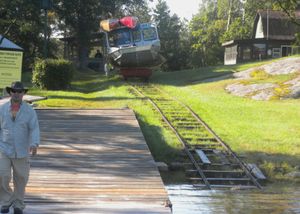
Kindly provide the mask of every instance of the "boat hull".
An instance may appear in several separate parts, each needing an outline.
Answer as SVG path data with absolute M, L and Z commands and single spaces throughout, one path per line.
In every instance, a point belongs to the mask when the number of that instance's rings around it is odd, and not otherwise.
M 120 67 L 132 68 L 137 67 L 155 67 L 160 65 L 164 62 L 163 58 L 159 53 L 159 46 L 151 45 L 148 46 L 134 47 L 124 47 L 112 50 L 108 55 L 109 57 L 110 62 L 115 66 Z

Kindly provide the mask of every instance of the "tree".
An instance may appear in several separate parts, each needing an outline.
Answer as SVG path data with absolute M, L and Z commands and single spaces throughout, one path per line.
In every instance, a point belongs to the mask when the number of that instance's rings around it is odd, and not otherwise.
M 55 0 L 54 2 L 56 11 L 60 20 L 60 29 L 64 31 L 66 36 L 72 36 L 76 38 L 77 46 L 77 52 L 79 60 L 79 68 L 85 68 L 87 64 L 87 60 L 88 52 L 90 48 L 90 41 L 92 33 L 98 31 L 100 19 L 105 19 L 113 17 L 118 17 L 122 16 L 127 13 L 128 15 L 128 8 L 137 7 L 145 4 L 146 0 L 80 0 Z
M 275 2 L 275 7 L 277 7 L 279 8 L 287 14 L 292 21 L 296 24 L 300 26 L 300 20 L 298 19 L 297 18 L 295 13 L 296 9 L 300 10 L 300 1 L 298 0 L 274 0 Z
M 179 18 L 176 14 L 171 15 L 170 10 L 165 0 L 159 0 L 154 10 L 154 14 L 153 16 L 154 20 L 157 24 L 161 42 L 161 48 L 162 54 L 166 59 L 166 63 L 162 66 L 163 70 L 179 70 L 185 66 L 187 57 L 185 52 L 182 47 L 183 44 L 181 38 L 181 32 L 183 24 Z
M 227 19 L 222 19 L 218 18 L 217 2 L 213 1 L 203 1 L 198 13 L 194 16 L 190 23 L 190 28 L 191 36 L 190 40 L 192 41 L 191 47 L 192 51 L 191 60 L 193 67 L 212 65 L 215 65 L 223 61 L 223 49 L 221 45 L 220 39 L 223 34 L 226 30 Z
M 25 71 L 31 68 L 34 58 L 39 56 L 42 51 L 43 43 L 43 39 L 41 36 L 43 32 L 44 27 L 41 18 L 41 12 L 40 8 L 39 1 L 33 0 L 21 1 L 23 0 L 0 0 L 0 31 L 2 35 L 8 38 L 13 41 L 24 49 L 24 60 L 23 67 Z

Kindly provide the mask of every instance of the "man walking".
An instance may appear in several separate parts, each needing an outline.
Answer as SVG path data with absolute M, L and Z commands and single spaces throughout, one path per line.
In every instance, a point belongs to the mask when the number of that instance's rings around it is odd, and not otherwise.
M 14 214 L 22 214 L 25 207 L 24 201 L 25 189 L 28 181 L 30 168 L 29 161 L 29 154 L 36 155 L 40 139 L 39 126 L 37 116 L 33 108 L 22 100 L 28 90 L 24 88 L 23 84 L 18 81 L 12 83 L 10 87 L 6 87 L 6 90 L 10 96 L 10 101 L 0 106 L 0 200 L 2 204 L 1 213 L 8 213 L 11 206 L 14 208 Z M 9 184 L 11 180 L 11 171 L 13 171 L 13 181 L 14 189 L 13 192 Z

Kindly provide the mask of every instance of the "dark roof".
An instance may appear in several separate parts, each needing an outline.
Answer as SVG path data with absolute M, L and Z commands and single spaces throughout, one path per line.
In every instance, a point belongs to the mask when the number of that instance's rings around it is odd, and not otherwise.
M 233 46 L 238 44 L 239 45 L 248 45 L 264 43 L 282 43 L 282 39 L 271 39 L 267 40 L 266 38 L 254 38 L 252 39 L 239 39 L 227 41 L 223 43 L 222 44 L 223 47 L 228 47 Z M 288 42 L 287 44 L 289 44 Z
M 255 18 L 254 25 L 253 34 L 253 38 L 255 38 L 256 31 L 260 17 L 262 18 L 263 31 L 264 37 L 265 39 L 267 36 L 267 29 L 268 23 L 267 23 L 269 20 L 269 30 L 268 37 L 269 39 L 286 40 L 294 40 L 295 38 L 295 33 L 300 32 L 300 27 L 291 21 L 289 17 L 283 12 L 282 11 L 264 10 L 259 10 Z M 298 10 L 295 14 L 297 20 L 300 20 L 300 13 Z
M 0 35 L 0 49 L 3 50 L 16 50 L 23 51 L 23 49 L 19 46 L 14 43 L 6 38 L 4 36 Z

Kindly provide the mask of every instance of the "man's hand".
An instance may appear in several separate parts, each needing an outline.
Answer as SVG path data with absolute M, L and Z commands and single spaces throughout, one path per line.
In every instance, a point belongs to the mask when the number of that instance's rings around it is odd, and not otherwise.
M 37 153 L 37 147 L 33 146 L 30 147 L 30 152 L 32 156 L 35 156 Z

